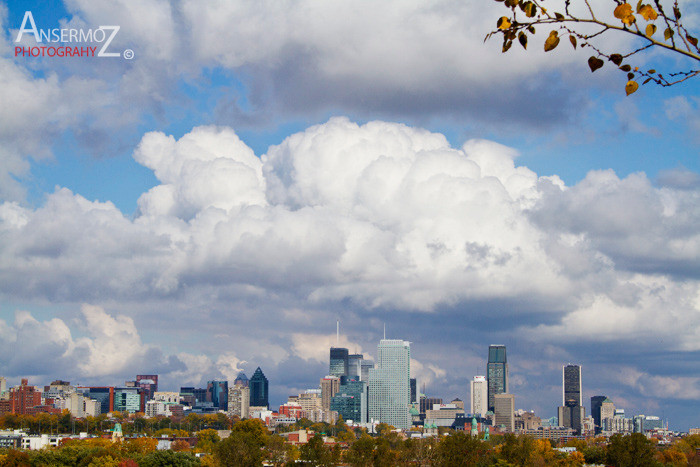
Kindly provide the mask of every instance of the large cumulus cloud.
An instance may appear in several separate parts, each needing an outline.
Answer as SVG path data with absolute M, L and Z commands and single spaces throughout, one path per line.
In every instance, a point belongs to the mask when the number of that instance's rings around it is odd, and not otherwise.
M 642 173 L 620 178 L 611 171 L 594 171 L 578 184 L 568 187 L 557 177 L 543 177 L 517 164 L 515 150 L 486 140 L 471 140 L 456 149 L 443 136 L 401 124 L 377 121 L 359 125 L 342 117 L 292 135 L 258 158 L 229 127 L 199 126 L 179 139 L 157 132 L 146 134 L 133 153 L 137 161 L 153 170 L 160 183 L 140 196 L 137 215 L 128 218 L 109 202 L 90 201 L 61 187 L 48 196 L 44 205 L 32 210 L 10 202 L 0 205 L 0 294 L 14 302 L 50 299 L 54 303 L 118 304 L 126 316 L 115 318 L 96 308 L 83 307 L 82 315 L 89 338 L 73 338 L 61 320 L 42 322 L 20 313 L 11 328 L 2 324 L 5 343 L 20 330 L 45 335 L 45 350 L 67 362 L 80 357 L 87 367 L 100 366 L 112 375 L 126 368 L 107 359 L 115 339 L 129 341 L 136 351 L 128 362 L 142 364 L 139 353 L 151 355 L 172 381 L 196 383 L 212 376 L 227 377 L 261 364 L 276 382 L 279 396 L 309 387 L 326 372 L 323 351 L 333 339 L 327 331 L 341 317 L 352 347 L 371 355 L 384 322 L 393 336 L 418 340 L 415 368 L 424 380 L 456 390 L 465 385 L 452 375 L 456 362 L 445 363 L 444 356 L 462 352 L 469 365 L 478 365 L 482 348 L 460 344 L 465 328 L 499 338 L 518 336 L 552 368 L 577 355 L 572 347 L 635 344 L 653 334 L 655 349 L 675 355 L 697 352 L 700 298 L 697 274 L 697 190 L 688 185 L 655 187 Z M 646 368 L 627 356 L 627 373 L 639 376 L 632 383 L 610 374 L 608 380 L 636 392 L 626 398 L 638 405 L 660 396 L 644 382 L 681 380 L 681 375 L 659 366 Z M 136 325 L 180 334 L 183 346 L 169 351 L 142 342 Z M 512 367 L 521 392 L 530 390 L 528 360 Z M 540 384 L 530 397 L 557 393 L 556 384 Z M 542 342 L 567 348 L 555 356 Z M 15 370 L 35 360 L 30 358 L 8 365 Z M 186 336 L 176 323 L 187 322 L 191 333 Z

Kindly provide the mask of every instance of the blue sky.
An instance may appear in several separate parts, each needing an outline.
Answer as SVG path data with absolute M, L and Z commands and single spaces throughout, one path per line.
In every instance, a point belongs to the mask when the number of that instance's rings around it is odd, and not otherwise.
M 261 365 L 273 382 L 274 404 L 324 377 L 336 319 L 340 319 L 349 345 L 373 355 L 382 325 L 414 343 L 415 371 L 436 396 L 468 398 L 468 379 L 484 364 L 488 343 L 508 344 L 516 405 L 548 418 L 557 412 L 561 365 L 573 362 L 583 365 L 585 398 L 603 392 L 632 413 L 664 414 L 677 429 L 700 424 L 685 408 L 700 398 L 696 330 L 700 320 L 700 227 L 699 81 L 695 79 L 667 89 L 647 85 L 625 98 L 624 75 L 609 65 L 591 75 L 586 54 L 563 43 L 547 55 L 537 47 L 501 54 L 498 38 L 482 43 L 500 13 L 497 2 L 476 12 L 458 2 L 305 2 L 283 6 L 234 2 L 206 8 L 192 1 L 95 2 L 72 0 L 64 2 L 8 2 L 1 5 L 3 30 L 0 85 L 0 227 L 0 346 L 16 347 L 21 336 L 42 336 L 48 344 L 0 367 L 11 380 L 30 375 L 38 385 L 55 378 L 116 384 L 131 374 L 160 371 L 166 384 L 200 384 Z M 26 11 L 31 11 L 38 28 L 120 26 L 113 50 L 133 49 L 135 58 L 15 58 L 14 40 Z M 641 66 L 689 68 L 693 63 L 656 53 L 639 58 Z M 686 25 L 697 30 L 698 6 L 684 3 Z M 107 353 L 116 340 L 127 353 L 117 361 Z M 606 46 L 622 49 L 630 45 L 625 38 L 611 37 Z M 48 352 L 58 356 L 48 367 L 36 359 Z

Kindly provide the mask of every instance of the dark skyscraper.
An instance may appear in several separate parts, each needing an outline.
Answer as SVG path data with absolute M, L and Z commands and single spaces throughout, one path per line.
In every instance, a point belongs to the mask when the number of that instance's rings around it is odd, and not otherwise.
M 565 427 L 573 428 L 578 433 L 580 433 L 585 412 L 581 405 L 582 393 L 582 388 L 581 367 L 578 365 L 570 365 L 563 366 L 563 385 L 562 389 L 563 393 L 563 406 L 559 408 L 559 425 Z
M 416 403 L 418 402 L 417 391 L 417 382 L 416 378 L 411 378 L 410 381 L 410 402 L 412 403 Z
M 349 353 L 347 348 L 330 347 L 330 356 L 329 375 L 332 376 L 342 377 L 348 375 L 348 367 Z
M 260 367 L 258 367 L 249 381 L 250 395 L 250 406 L 262 406 L 269 407 L 268 393 L 268 381 Z
M 222 410 L 227 410 L 228 404 L 228 381 L 209 381 L 207 384 L 207 392 L 206 394 L 207 402 L 212 402 L 214 406 Z
M 594 419 L 595 429 L 596 434 L 600 433 L 602 427 L 601 420 L 601 411 L 602 403 L 608 398 L 605 396 L 592 396 L 591 399 L 591 415 Z
M 506 354 L 506 347 L 503 345 L 490 345 L 489 350 L 487 368 L 488 392 L 488 410 L 494 412 L 494 396 L 497 394 L 508 393 L 508 368 Z

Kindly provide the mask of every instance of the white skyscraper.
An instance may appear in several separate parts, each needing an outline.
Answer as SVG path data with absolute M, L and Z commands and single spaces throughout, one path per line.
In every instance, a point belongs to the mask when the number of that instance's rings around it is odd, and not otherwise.
M 487 412 L 488 394 L 488 384 L 485 376 L 475 376 L 471 382 L 471 406 L 470 413 L 474 415 L 484 416 Z
M 379 342 L 378 351 L 377 368 L 369 370 L 369 416 L 370 420 L 386 423 L 397 428 L 409 429 L 411 425 L 411 419 L 409 411 L 410 393 L 410 343 L 406 341 L 384 339 Z

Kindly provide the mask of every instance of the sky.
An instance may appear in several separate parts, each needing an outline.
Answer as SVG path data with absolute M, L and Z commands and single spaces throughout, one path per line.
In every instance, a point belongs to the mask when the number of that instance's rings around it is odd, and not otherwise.
M 542 47 L 548 32 L 538 31 L 526 51 L 516 45 L 504 55 L 498 38 L 483 42 L 502 13 L 503 4 L 461 0 L 313 1 L 115 1 L 0 1 L 0 368 L 0 374 L 16 385 L 23 376 L 38 386 L 60 378 L 76 384 L 118 385 L 138 374 L 159 374 L 163 390 L 195 385 L 262 368 L 270 382 L 271 405 L 313 386 L 328 372 L 328 347 L 339 344 L 373 359 L 381 335 L 411 341 L 412 373 L 428 396 L 469 400 L 469 380 L 485 373 L 488 344 L 506 344 L 515 406 L 551 418 L 561 403 L 562 365 L 582 365 L 584 401 L 602 393 L 628 414 L 658 415 L 681 431 L 700 424 L 700 77 L 666 89 L 648 84 L 627 98 L 624 92 L 625 75 L 609 64 L 592 74 L 586 63 L 590 52 L 563 43 L 547 54 Z M 16 47 L 42 46 L 27 32 L 16 42 L 27 11 L 40 29 L 98 30 L 102 26 L 120 26 L 106 51 L 119 57 L 16 57 Z M 636 57 L 636 65 L 673 71 L 693 68 L 690 61 L 654 50 Z M 682 1 L 685 25 L 698 32 L 700 6 Z M 608 35 L 604 47 L 624 51 L 636 45 L 628 37 Z M 597 0 L 596 8 L 609 8 L 610 1 Z

